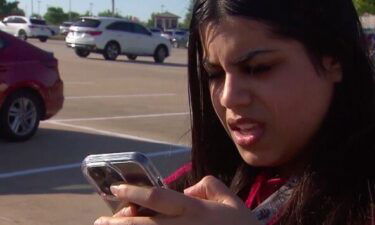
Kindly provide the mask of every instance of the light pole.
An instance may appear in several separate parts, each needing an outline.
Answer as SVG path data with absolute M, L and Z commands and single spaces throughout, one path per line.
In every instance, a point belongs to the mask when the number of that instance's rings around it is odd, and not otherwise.
M 39 0 L 38 1 L 38 15 L 41 16 L 40 11 L 40 5 L 41 1 Z
M 71 0 L 69 0 L 69 21 L 71 21 Z
M 91 1 L 90 6 L 90 16 L 93 16 L 93 3 Z
M 31 0 L 31 15 L 35 14 L 34 13 L 33 6 L 33 0 Z
M 112 16 L 115 16 L 115 0 L 112 0 Z

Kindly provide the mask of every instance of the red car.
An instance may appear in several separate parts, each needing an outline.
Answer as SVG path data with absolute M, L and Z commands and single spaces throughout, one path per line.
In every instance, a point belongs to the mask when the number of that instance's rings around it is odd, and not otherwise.
M 63 94 L 63 83 L 60 77 L 58 69 L 58 62 L 52 53 L 42 50 L 26 42 L 0 31 L 0 136 L 11 141 L 24 141 L 30 138 L 34 135 L 38 128 L 40 120 L 45 120 L 53 116 L 62 108 L 64 99 Z

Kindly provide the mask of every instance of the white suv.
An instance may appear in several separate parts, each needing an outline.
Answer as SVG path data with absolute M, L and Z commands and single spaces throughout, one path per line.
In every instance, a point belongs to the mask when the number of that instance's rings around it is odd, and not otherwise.
M 18 37 L 23 40 L 25 40 L 28 38 L 37 38 L 42 42 L 46 42 L 49 37 L 51 36 L 51 32 L 48 26 L 47 25 L 45 20 L 30 18 L 19 16 L 11 16 L 4 18 L 0 23 L 0 30 L 4 31 Z
M 120 55 L 126 55 L 131 60 L 135 60 L 139 56 L 152 56 L 157 63 L 162 63 L 170 54 L 171 46 L 169 41 L 159 35 L 152 34 L 147 28 L 137 23 L 122 19 L 103 17 L 84 17 L 72 25 L 66 39 L 67 46 L 74 48 L 77 55 L 81 57 L 86 57 L 91 53 L 98 53 L 102 54 L 106 60 L 115 60 Z

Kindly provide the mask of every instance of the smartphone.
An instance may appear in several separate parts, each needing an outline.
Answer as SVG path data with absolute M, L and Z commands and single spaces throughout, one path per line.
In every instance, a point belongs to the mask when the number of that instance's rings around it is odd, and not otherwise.
M 114 214 L 123 208 L 129 206 L 129 202 L 124 202 L 115 197 L 110 190 L 110 186 L 118 184 L 132 184 L 130 185 L 157 187 L 167 188 L 167 186 L 164 182 L 160 174 L 156 169 L 149 158 L 145 155 L 139 152 L 127 152 L 123 153 L 117 153 L 105 154 L 89 155 L 83 160 L 81 168 L 84 176 L 106 203 Z M 139 211 L 147 211 L 147 209 L 139 208 Z M 148 214 L 153 214 L 149 211 L 148 209 Z

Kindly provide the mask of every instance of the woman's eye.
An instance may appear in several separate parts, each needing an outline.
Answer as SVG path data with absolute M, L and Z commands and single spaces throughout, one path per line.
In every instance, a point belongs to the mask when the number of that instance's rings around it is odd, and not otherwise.
M 225 73 L 224 71 L 219 71 L 215 72 L 207 72 L 208 74 L 208 79 L 214 79 L 222 77 Z
M 252 75 L 256 75 L 261 74 L 267 72 L 271 70 L 272 66 L 268 65 L 256 65 L 258 66 L 254 66 L 247 68 L 246 67 L 246 71 Z

